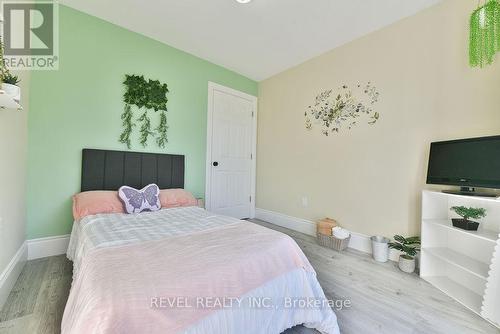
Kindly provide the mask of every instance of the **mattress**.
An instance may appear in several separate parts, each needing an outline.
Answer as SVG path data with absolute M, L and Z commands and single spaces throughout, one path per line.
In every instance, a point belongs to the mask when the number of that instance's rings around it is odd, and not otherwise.
M 323 333 L 339 333 L 336 318 L 318 282 L 314 271 L 301 251 L 291 238 L 275 231 L 229 217 L 216 215 L 196 207 L 167 209 L 133 215 L 121 214 L 107 214 L 88 216 L 74 223 L 67 255 L 74 264 L 73 283 L 63 319 L 62 333 L 92 332 L 97 333 L 122 332 L 126 329 L 141 328 L 142 332 L 183 333 L 279 333 L 298 324 L 317 329 Z M 238 299 L 238 304 L 191 312 L 192 317 L 177 310 L 167 310 L 163 313 L 155 312 L 156 322 L 151 320 L 151 309 L 138 311 L 131 306 L 135 299 L 127 301 L 126 297 L 142 293 L 140 286 L 153 291 L 166 291 L 173 285 L 186 296 L 201 284 L 191 282 L 179 283 L 177 272 L 206 265 L 207 259 L 213 262 L 203 274 L 210 279 L 210 268 L 214 268 L 213 278 L 203 282 L 207 287 L 207 291 L 229 291 L 233 301 Z M 132 283 L 115 284 L 106 276 L 119 271 L 123 272 L 121 277 L 135 277 Z M 152 277 L 162 277 L 156 282 L 147 277 L 148 283 L 139 281 L 147 276 L 133 276 L 140 266 L 143 272 L 151 271 Z M 128 293 L 122 298 L 122 294 L 107 294 L 115 288 Z M 131 265 L 134 255 L 139 259 L 135 266 Z M 182 261 L 203 261 L 195 265 Z M 276 263 L 276 267 L 283 266 L 283 270 L 279 271 L 270 263 Z M 301 302 L 315 301 L 314 307 Z M 260 304 L 249 307 L 249 300 Z M 250 279 L 254 272 L 260 280 Z M 234 264 L 232 256 L 226 256 L 230 251 L 234 252 Z M 295 263 L 295 266 L 285 266 L 285 262 Z M 234 286 L 231 290 L 221 285 Z M 110 272 L 103 274 L 114 265 Z M 250 242 L 249 238 L 259 239 Z M 220 276 L 222 269 L 226 274 Z M 170 322 L 163 319 L 170 317 Z M 247 271 L 249 267 L 256 270 Z

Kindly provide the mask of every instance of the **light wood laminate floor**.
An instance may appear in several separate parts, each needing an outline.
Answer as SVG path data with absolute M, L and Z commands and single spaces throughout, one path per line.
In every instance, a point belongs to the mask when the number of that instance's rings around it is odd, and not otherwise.
M 365 254 L 349 250 L 341 253 L 317 245 L 313 237 L 259 221 L 253 222 L 287 233 L 295 239 L 306 255 L 317 272 L 320 283 L 328 298 L 349 300 L 352 306 L 336 311 L 342 334 L 382 334 L 386 333 L 459 334 L 477 333 L 486 334 L 492 333 L 499 334 L 499 330 L 415 275 L 410 275 L 400 272 L 395 263 L 378 264 Z M 0 333 L 42 333 L 46 334 L 59 333 L 60 323 L 71 282 L 72 266 L 64 255 L 29 261 L 23 270 L 0 315 Z M 319 332 L 298 326 L 287 331 L 286 334 L 310 334 Z

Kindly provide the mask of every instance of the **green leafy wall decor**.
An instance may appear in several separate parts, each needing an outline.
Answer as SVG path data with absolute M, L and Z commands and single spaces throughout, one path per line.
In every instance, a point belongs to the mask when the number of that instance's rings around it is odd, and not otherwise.
M 141 125 L 139 130 L 140 136 L 140 144 L 144 147 L 146 147 L 150 136 L 155 137 L 157 143 L 160 148 L 164 148 L 168 141 L 167 134 L 168 127 L 166 114 L 168 98 L 166 96 L 169 91 L 167 84 L 163 84 L 157 80 L 146 80 L 144 76 L 132 75 L 126 75 L 124 83 L 126 89 L 123 98 L 125 104 L 124 111 L 121 116 L 123 129 L 119 139 L 120 143 L 126 144 L 129 149 L 131 148 L 131 135 L 134 127 L 132 106 L 136 106 L 139 110 L 144 109 L 141 115 L 137 120 Z M 160 111 L 160 124 L 153 130 L 151 127 L 151 120 L 148 114 L 148 110 Z
M 132 122 L 133 115 L 131 110 L 131 106 L 129 104 L 125 104 L 124 111 L 121 116 L 123 129 L 123 132 L 121 133 L 119 141 L 124 144 L 126 144 L 129 149 L 131 148 L 131 143 L 130 136 L 132 132 L 132 129 L 134 125 Z
M 305 125 L 307 129 L 311 130 L 314 124 L 321 126 L 322 133 L 327 137 L 331 133 L 337 133 L 343 128 L 351 129 L 364 117 L 369 125 L 373 125 L 380 119 L 380 113 L 373 111 L 373 105 L 378 102 L 379 97 L 379 93 L 376 88 L 369 82 L 365 85 L 357 84 L 356 88 L 353 92 L 346 84 L 334 91 L 333 89 L 323 91 L 317 95 L 314 104 L 308 107 L 305 113 Z
M 497 0 L 489 0 L 482 6 L 476 9 L 472 14 L 470 20 L 469 63 L 473 67 L 479 66 L 482 67 L 493 62 L 495 54 L 500 51 L 500 2 Z

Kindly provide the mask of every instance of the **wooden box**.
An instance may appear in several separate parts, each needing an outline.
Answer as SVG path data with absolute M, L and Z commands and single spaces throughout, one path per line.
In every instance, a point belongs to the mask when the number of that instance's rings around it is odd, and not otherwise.
M 330 236 L 332 235 L 332 228 L 336 227 L 338 225 L 336 221 L 333 219 L 329 218 L 325 218 L 320 220 L 317 222 L 317 233 L 320 234 Z

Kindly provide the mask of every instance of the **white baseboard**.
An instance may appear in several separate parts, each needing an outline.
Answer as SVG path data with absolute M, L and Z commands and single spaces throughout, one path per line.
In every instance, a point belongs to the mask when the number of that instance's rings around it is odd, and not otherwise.
M 366 253 L 372 253 L 372 247 L 370 237 L 366 235 L 354 232 L 351 231 L 351 239 L 349 243 L 349 248 L 350 248 Z
M 256 211 L 256 218 L 276 225 L 316 237 L 316 223 L 312 221 L 294 217 L 268 210 L 257 208 Z M 348 247 L 362 252 L 371 254 L 372 250 L 371 241 L 369 236 L 359 233 L 351 231 L 351 239 Z M 389 259 L 393 261 L 398 261 L 399 256 L 399 252 L 391 250 L 389 252 Z
M 67 250 L 69 242 L 69 235 L 59 236 L 28 240 L 24 242 L 11 260 L 5 269 L 0 275 L 0 309 L 1 309 L 20 274 L 27 260 L 31 260 L 51 256 L 65 254 Z
M 256 218 L 282 227 L 291 229 L 312 236 L 316 236 L 316 223 L 311 221 L 290 216 L 280 213 L 264 209 L 256 208 Z
M 31 260 L 46 257 L 64 254 L 67 252 L 70 236 L 68 235 L 60 235 L 62 236 L 57 236 L 35 239 L 27 240 L 28 255 L 28 259 Z
M 5 269 L 0 275 L 0 310 L 7 299 L 24 266 L 27 260 L 28 256 L 28 251 L 26 242 L 24 242 L 18 250 Z

